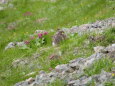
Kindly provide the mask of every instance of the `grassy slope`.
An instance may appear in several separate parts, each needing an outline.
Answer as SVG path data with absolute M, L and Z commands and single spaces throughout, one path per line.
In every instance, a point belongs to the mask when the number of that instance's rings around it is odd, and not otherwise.
M 44 2 L 41 0 L 34 2 L 31 0 L 14 0 L 14 4 L 15 8 L 7 8 L 6 10 L 2 11 L 0 11 L 0 80 L 1 86 L 11 86 L 17 82 L 25 79 L 29 77 L 22 77 L 24 72 L 26 74 L 32 71 L 27 68 L 11 68 L 11 64 L 13 60 L 14 59 L 27 57 L 32 55 L 32 53 L 36 52 L 37 49 L 38 51 L 37 50 L 38 53 L 40 49 L 34 48 L 36 49 L 29 50 L 11 49 L 7 51 L 4 51 L 4 47 L 11 41 L 19 41 L 23 39 L 26 39 L 26 37 L 28 34 L 32 34 L 36 29 L 43 29 L 48 30 L 52 29 L 56 30 L 57 28 L 66 27 L 70 27 L 74 25 L 80 25 L 86 23 L 92 22 L 97 20 L 101 20 L 107 18 L 115 16 L 115 14 L 113 10 L 114 4 L 108 0 L 92 0 L 94 1 L 88 0 L 59 0 L 55 3 L 48 2 Z M 86 36 L 82 37 L 79 37 L 79 40 L 77 36 L 75 37 L 74 37 L 70 40 L 66 41 L 66 42 L 61 44 L 60 49 L 62 52 L 63 50 L 63 58 L 59 61 L 55 61 L 53 62 L 48 60 L 47 58 L 51 53 L 56 52 L 56 49 L 52 47 L 51 46 L 51 44 L 47 45 L 51 48 L 47 50 L 48 51 L 43 51 L 44 55 L 41 56 L 36 62 L 40 61 L 42 66 L 42 69 L 47 70 L 49 69 L 47 68 L 53 67 L 58 64 L 65 63 L 72 59 L 76 58 L 77 57 L 85 55 L 83 54 L 82 54 L 75 56 L 70 52 L 69 54 L 68 51 L 70 51 L 76 46 L 80 46 L 82 45 L 82 41 L 86 39 Z M 16 28 L 16 30 L 10 30 L 10 32 L 7 28 L 7 25 L 12 22 L 16 22 L 14 21 L 21 21 Z M 49 19 L 45 22 L 41 24 L 35 23 L 36 19 L 40 19 L 38 18 L 47 18 Z M 24 13 L 30 11 L 28 12 L 32 12 L 32 16 L 27 17 L 23 16 Z M 90 49 L 92 49 L 92 46 L 91 48 L 87 47 L 86 50 L 89 49 L 90 53 L 89 51 L 89 53 L 84 56 L 86 56 L 90 55 L 92 52 Z M 49 65 L 45 65 L 45 62 L 49 63 L 47 64 Z M 33 71 L 37 71 L 40 69 L 36 69 Z M 44 49 L 46 46 L 42 48 Z M 65 45 L 66 43 L 66 47 Z

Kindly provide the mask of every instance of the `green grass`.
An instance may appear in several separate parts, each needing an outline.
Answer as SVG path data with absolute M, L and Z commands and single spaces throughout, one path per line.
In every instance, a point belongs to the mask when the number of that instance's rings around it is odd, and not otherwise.
M 93 46 L 105 44 L 103 45 L 109 45 L 107 44 L 112 43 L 111 40 L 115 40 L 113 36 L 115 32 L 110 32 L 112 31 L 105 33 L 105 34 L 107 38 L 103 42 L 93 43 L 90 45 L 86 47 L 82 46 L 87 38 L 88 36 L 85 35 L 81 37 L 76 35 L 77 36 L 71 37 L 60 45 L 60 47 L 53 47 L 51 46 L 51 42 L 48 42 L 48 45 L 44 46 L 41 48 L 37 48 L 37 47 L 27 50 L 21 50 L 17 48 L 4 51 L 5 46 L 10 42 L 13 41 L 21 41 L 27 39 L 27 38 L 29 34 L 33 34 L 35 30 L 39 29 L 48 30 L 49 32 L 52 28 L 55 32 L 57 28 L 67 27 L 68 28 L 73 26 L 74 25 L 80 25 L 85 23 L 89 23 L 93 22 L 97 20 L 102 20 L 106 18 L 113 17 L 115 16 L 115 13 L 113 9 L 114 5 L 114 3 L 113 3 L 108 0 L 92 0 L 94 1 L 88 0 L 57 0 L 57 2 L 53 3 L 49 2 L 45 2 L 41 0 L 39 0 L 35 2 L 31 0 L 13 0 L 14 8 L 7 8 L 6 10 L 0 11 L 0 80 L 1 86 L 11 86 L 15 84 L 15 83 L 26 79 L 29 77 L 22 77 L 25 75 L 33 71 L 38 71 L 42 69 L 47 71 L 50 67 L 54 68 L 56 65 L 66 63 L 70 60 L 80 57 L 86 57 L 92 54 L 93 53 L 92 48 L 93 50 Z M 14 68 L 11 67 L 13 59 L 23 58 L 27 58 L 32 57 L 33 53 L 37 53 L 41 52 L 43 54 L 33 63 L 39 63 L 42 67 L 41 69 L 37 68 L 33 69 L 35 70 L 29 70 L 31 69 L 27 67 L 29 66 Z M 49 60 L 49 56 L 53 53 L 57 53 L 57 51 L 61 51 L 62 52 L 62 56 L 60 60 L 58 61 L 51 61 Z M 10 22 L 11 24 L 12 22 L 16 22 L 17 24 L 15 28 L 17 28 L 14 30 L 8 30 L 7 28 Z M 47 20 L 43 23 L 37 23 L 34 21 L 41 18 L 45 18 L 49 19 Z M 73 51 L 75 47 L 80 47 L 79 52 L 77 55 L 73 55 Z M 22 15 L 26 12 L 31 12 L 33 16 L 24 16 Z M 51 36 L 54 33 L 50 33 Z M 59 86 L 58 83 L 57 86 Z M 104 42 L 106 41 L 107 43 Z M 82 52 L 84 53 L 79 53 Z
M 105 32 L 101 34 L 97 34 L 93 33 L 91 36 L 95 38 L 98 37 L 100 37 L 100 39 L 93 41 L 90 40 L 91 44 L 90 42 L 90 45 L 94 46 L 98 45 L 107 46 L 110 44 L 115 43 L 115 35 L 114 37 L 115 33 L 115 28 L 111 28 L 105 31 Z M 101 40 L 101 38 L 102 38 L 102 39 Z
M 97 74 L 99 74 L 100 73 L 102 69 L 108 72 L 110 72 L 112 67 L 114 67 L 115 65 L 111 59 L 107 58 L 103 58 L 93 64 L 92 66 L 86 69 L 85 68 L 85 73 L 90 76 Z
M 63 82 L 65 81 L 59 80 L 58 79 L 56 80 L 52 83 L 47 85 L 50 86 L 63 86 L 67 85 Z

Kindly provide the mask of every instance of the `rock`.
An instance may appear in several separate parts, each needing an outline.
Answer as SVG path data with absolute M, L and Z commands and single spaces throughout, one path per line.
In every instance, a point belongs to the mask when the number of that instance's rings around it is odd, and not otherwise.
M 14 60 L 12 63 L 12 66 L 16 68 L 16 67 L 21 66 L 27 65 L 28 64 L 28 60 L 26 59 L 16 59 L 18 60 Z
M 16 45 L 19 47 L 21 47 L 25 45 L 25 43 L 23 42 L 16 42 Z
M 10 48 L 14 48 L 16 45 L 16 43 L 12 42 L 11 42 L 5 47 L 5 51 L 6 50 Z
M 110 52 L 110 47 L 112 48 L 115 46 L 111 46 L 110 45 L 108 49 L 108 47 L 106 47 L 109 51 L 108 53 L 104 53 L 100 52 L 99 53 L 95 53 L 87 58 L 79 58 L 72 60 L 67 64 L 64 64 L 58 65 L 54 68 L 56 69 L 51 70 L 51 72 L 49 73 L 43 72 L 45 71 L 40 71 L 40 72 L 36 77 L 34 82 L 33 79 L 31 83 L 31 78 L 28 80 L 23 81 L 18 83 L 14 86 L 40 86 L 44 85 L 43 86 L 49 83 L 51 83 L 55 81 L 57 79 L 63 80 L 65 80 L 63 81 L 67 83 L 67 86 L 89 86 L 89 85 L 93 80 L 96 86 L 104 86 L 104 83 L 108 81 L 113 80 L 112 75 L 112 74 L 114 71 L 113 69 L 112 72 L 112 73 L 107 72 L 103 71 L 99 74 L 94 75 L 90 76 L 86 76 L 84 72 L 84 68 L 85 69 L 92 66 L 95 62 L 102 58 L 106 57 L 106 55 L 113 51 L 111 51 Z M 31 84 L 27 83 L 30 81 Z
M 108 55 L 111 55 L 114 51 L 115 53 L 115 48 L 114 44 L 113 44 L 109 46 L 105 48 L 105 47 L 100 46 L 94 47 L 94 50 L 97 54 L 97 52 L 106 53 L 104 54 L 111 53 Z
M 77 48 L 74 48 L 73 54 L 75 57 L 78 53 L 80 48 L 79 47 L 75 47 Z
M 6 50 L 10 48 L 15 48 L 17 45 L 20 49 L 23 48 L 28 48 L 24 42 L 11 42 L 5 47 L 5 51 Z
M 104 40 L 106 38 L 102 35 L 98 36 L 90 36 L 89 39 L 91 42 L 100 42 Z
M 7 8 L 13 8 L 14 7 L 13 4 L 9 3 L 10 2 L 13 0 L 0 0 L 0 11 L 5 10 Z
M 9 0 L 0 0 L 0 4 L 4 4 Z
M 68 86 L 86 86 L 88 82 L 92 80 L 92 79 L 93 78 L 84 76 L 82 77 L 81 78 L 77 80 L 73 80 L 69 82 L 68 81 Z
M 109 46 L 104 49 L 109 52 L 115 51 L 115 47 L 113 43 L 112 46 Z
M 31 84 L 36 80 L 34 79 L 32 77 L 30 78 L 25 81 L 20 82 L 14 85 L 15 86 L 30 86 L 30 85 Z M 31 85 L 32 86 L 33 86 L 35 85 Z
M 31 77 L 32 78 L 30 78 L 26 80 L 28 83 L 28 84 L 32 84 L 35 80 L 35 79 Z
M 60 72 L 69 70 L 68 69 L 68 68 L 67 64 L 61 64 L 63 65 L 58 65 L 54 68 Z
M 33 55 L 34 59 L 36 59 L 40 57 L 41 55 L 41 53 L 36 53 L 34 54 Z
M 28 82 L 26 81 L 22 81 L 22 82 L 17 83 L 13 86 L 28 86 Z
M 112 47 L 115 47 L 115 44 L 112 44 Z
M 38 74 L 46 74 L 46 72 L 42 70 L 38 72 L 40 73 Z
M 112 27 L 115 27 L 115 23 L 112 23 Z
M 69 29 L 64 29 L 63 27 L 63 31 L 68 34 L 74 33 L 78 33 L 78 35 L 83 35 L 81 34 L 88 33 L 95 32 L 99 34 L 99 33 L 103 33 L 103 31 L 111 27 L 115 27 L 115 18 L 113 17 L 114 18 L 110 18 L 100 21 L 99 21 L 92 23 L 88 24 L 84 24 L 80 26 L 75 26 Z
M 101 46 L 96 46 L 98 47 L 94 47 L 94 49 L 95 53 L 99 53 L 103 51 L 105 48 Z
M 17 23 L 15 22 L 13 22 L 9 24 L 7 28 L 9 29 L 7 30 L 12 30 L 16 29 Z
M 43 73 L 41 74 L 35 77 L 37 78 L 34 80 L 38 83 L 37 84 L 45 83 L 43 84 L 48 83 L 50 82 L 52 78 L 51 78 L 47 75 L 49 74 Z
M 113 52 L 110 52 L 106 55 L 109 57 L 114 61 L 115 59 L 115 51 L 111 51 Z
M 89 83 L 90 82 L 93 80 L 95 82 L 96 86 L 102 86 L 100 85 L 104 86 L 104 83 L 109 80 L 112 79 L 111 74 L 111 73 L 106 72 L 102 70 L 102 72 L 100 74 L 94 75 L 90 77 L 84 76 L 76 80 L 73 80 L 68 82 L 68 86 L 88 86 L 86 85 L 90 86 L 88 85 Z
M 100 74 L 92 76 L 92 77 L 95 81 L 96 82 L 96 86 L 100 85 L 101 84 L 105 85 L 104 84 L 105 82 L 111 79 L 112 79 L 111 73 L 105 72 L 103 69 Z
M 79 58 L 75 60 L 70 61 L 69 66 L 75 70 L 80 70 L 80 71 L 86 68 L 87 67 L 91 66 L 93 63 L 103 57 L 104 57 L 104 54 L 100 53 L 95 53 L 97 54 L 94 54 L 89 57 L 84 59 L 85 58 Z
M 69 66 L 74 70 L 79 70 L 79 69 L 84 61 L 84 59 L 83 58 L 79 58 L 76 60 L 70 61 L 70 62 Z

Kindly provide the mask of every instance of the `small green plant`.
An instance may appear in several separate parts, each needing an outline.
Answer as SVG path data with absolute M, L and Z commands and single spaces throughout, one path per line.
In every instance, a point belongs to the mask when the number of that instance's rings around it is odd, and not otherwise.
M 107 82 L 106 81 L 105 86 L 114 86 L 113 82 Z
M 38 33 L 37 35 L 33 36 L 31 36 L 28 40 L 24 41 L 25 46 L 24 44 L 21 48 L 22 49 L 27 49 L 32 48 L 39 47 L 43 45 L 47 44 L 48 32 L 43 32 L 45 33 Z

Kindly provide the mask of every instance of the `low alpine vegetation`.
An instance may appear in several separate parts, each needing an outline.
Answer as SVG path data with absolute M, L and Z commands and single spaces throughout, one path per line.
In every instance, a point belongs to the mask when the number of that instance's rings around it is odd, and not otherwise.
M 103 48 L 114 45 L 115 41 L 115 30 L 114 23 L 115 19 L 114 18 L 115 14 L 114 9 L 114 0 L 92 0 L 94 1 L 88 0 L 4 0 L 0 1 L 0 86 L 12 86 L 19 82 L 27 79 L 33 77 L 28 80 L 30 84 L 33 83 L 36 76 L 39 72 L 44 74 L 43 70 L 49 73 L 54 71 L 56 66 L 62 65 L 62 70 L 66 68 L 63 64 L 67 64 L 71 63 L 70 60 L 77 59 L 84 59 L 90 56 L 95 52 L 93 48 L 97 46 Z M 87 81 L 90 76 L 97 75 L 101 76 L 102 70 L 106 71 L 105 74 L 111 73 L 114 66 L 114 58 L 104 57 L 93 64 L 89 67 L 85 69 L 85 73 Z M 48 82 L 48 86 L 64 86 L 68 84 L 72 86 L 71 83 L 67 83 L 67 81 L 62 79 L 56 79 L 55 82 L 49 83 Z M 111 52 L 107 51 L 103 53 L 110 54 L 111 57 L 114 57 L 114 51 Z M 93 85 L 92 86 L 96 84 L 94 80 L 91 80 L 88 85 Z M 108 86 L 112 86 L 113 84 L 111 81 L 107 81 L 106 84 Z M 61 31 L 61 35 L 57 30 L 59 27 Z M 53 41 L 56 46 L 53 46 Z M 57 73 L 61 71 L 56 70 Z M 47 79 L 43 81 L 48 81 Z M 111 49 L 115 50 L 112 47 Z M 89 31 L 89 33 L 86 32 Z M 74 71 L 75 70 L 73 66 Z M 53 75 L 50 76 L 53 77 Z M 74 76 L 77 77 L 79 76 Z

